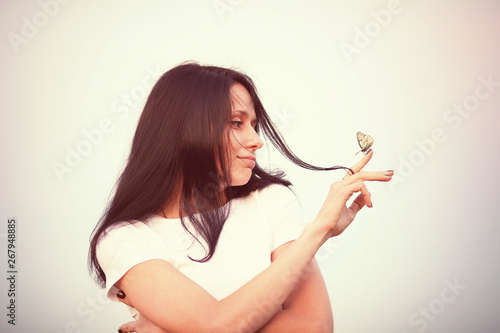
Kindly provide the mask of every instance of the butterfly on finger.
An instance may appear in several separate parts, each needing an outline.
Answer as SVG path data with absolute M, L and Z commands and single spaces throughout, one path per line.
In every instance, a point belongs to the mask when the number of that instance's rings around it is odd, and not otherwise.
M 363 133 L 358 131 L 357 133 L 357 137 L 358 143 L 361 149 L 357 154 L 356 152 L 356 155 L 360 153 L 359 152 L 363 152 L 366 154 L 368 151 L 372 146 L 374 142 L 373 138 L 369 135 L 367 135 Z

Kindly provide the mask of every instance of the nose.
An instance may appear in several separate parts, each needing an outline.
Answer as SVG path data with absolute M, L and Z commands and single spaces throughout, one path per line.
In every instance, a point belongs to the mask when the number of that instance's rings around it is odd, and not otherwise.
M 255 129 L 252 128 L 248 130 L 248 133 L 245 142 L 245 148 L 249 150 L 255 151 L 263 147 L 263 142 L 258 134 L 255 130 Z

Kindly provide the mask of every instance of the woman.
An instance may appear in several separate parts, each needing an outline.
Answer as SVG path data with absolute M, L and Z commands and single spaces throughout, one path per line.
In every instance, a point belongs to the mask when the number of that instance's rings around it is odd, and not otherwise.
M 297 202 L 282 172 L 266 172 L 256 163 L 255 152 L 264 145 L 258 134 L 263 132 L 272 144 L 293 162 L 305 168 L 316 170 L 331 170 L 343 167 L 319 168 L 303 162 L 292 153 L 272 125 L 249 77 L 231 69 L 187 63 L 171 69 L 162 76 L 152 90 L 138 124 L 127 165 L 120 178 L 113 199 L 91 238 L 90 265 L 98 283 L 107 288 L 109 298 L 127 304 L 137 320 L 121 326 L 120 331 L 163 332 L 333 332 L 333 321 L 328 294 L 314 255 L 326 240 L 341 233 L 364 205 L 371 207 L 371 197 L 363 181 L 390 181 L 393 171 L 359 172 L 373 155 L 372 150 L 350 169 L 343 180 L 332 184 L 328 195 L 316 218 L 304 228 L 299 227 Z M 356 192 L 361 192 L 348 209 L 345 202 Z

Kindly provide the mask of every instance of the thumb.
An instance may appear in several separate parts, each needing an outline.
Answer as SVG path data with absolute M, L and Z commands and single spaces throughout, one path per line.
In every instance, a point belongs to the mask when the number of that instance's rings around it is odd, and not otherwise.
M 118 332 L 121 333 L 136 332 L 136 321 L 134 320 L 135 321 L 128 322 L 120 326 Z

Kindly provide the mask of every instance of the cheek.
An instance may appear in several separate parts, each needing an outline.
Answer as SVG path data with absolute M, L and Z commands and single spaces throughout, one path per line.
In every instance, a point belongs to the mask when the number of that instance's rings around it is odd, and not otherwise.
M 235 151 L 241 146 L 240 141 L 240 137 L 239 139 L 238 134 L 233 131 L 232 132 L 229 137 L 229 146 L 233 149 L 231 150 Z
M 227 163 L 229 168 L 232 169 L 236 161 L 235 162 L 236 156 L 238 143 L 234 133 L 231 129 L 227 136 L 223 145 L 225 148 L 225 155 L 227 159 Z

